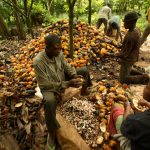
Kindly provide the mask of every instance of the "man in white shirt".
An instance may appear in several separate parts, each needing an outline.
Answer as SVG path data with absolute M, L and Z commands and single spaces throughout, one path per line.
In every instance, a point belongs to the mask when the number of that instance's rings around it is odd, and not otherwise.
M 111 9 L 108 5 L 110 4 L 105 5 L 107 6 L 102 7 L 99 11 L 98 16 L 97 29 L 99 29 L 102 23 L 103 23 L 105 27 L 104 28 L 104 33 L 108 32 L 107 31 L 107 22 L 108 20 L 111 16 Z

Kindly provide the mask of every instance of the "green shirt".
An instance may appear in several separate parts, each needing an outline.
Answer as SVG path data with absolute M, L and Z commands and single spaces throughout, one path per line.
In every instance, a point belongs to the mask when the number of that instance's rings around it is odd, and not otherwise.
M 34 58 L 33 62 L 33 66 L 35 71 L 36 77 L 36 79 L 40 88 L 42 92 L 47 91 L 56 91 L 56 92 L 60 90 L 61 89 L 68 88 L 69 86 L 69 81 L 66 81 L 65 75 L 67 75 L 70 77 L 76 74 L 76 72 L 75 68 L 71 67 L 71 65 L 65 60 L 62 51 L 56 58 L 55 56 L 53 60 L 49 58 L 48 57 L 45 52 L 46 51 L 42 51 Z
M 119 29 L 120 27 L 120 17 L 118 16 L 112 16 L 110 20 L 109 19 L 109 23 L 116 23 Z

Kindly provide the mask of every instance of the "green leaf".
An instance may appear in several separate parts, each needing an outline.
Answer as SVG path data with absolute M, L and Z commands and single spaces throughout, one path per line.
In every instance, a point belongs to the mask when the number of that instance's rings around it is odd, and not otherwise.
M 48 150 L 55 150 L 55 146 L 53 145 L 49 147 L 51 148 Z

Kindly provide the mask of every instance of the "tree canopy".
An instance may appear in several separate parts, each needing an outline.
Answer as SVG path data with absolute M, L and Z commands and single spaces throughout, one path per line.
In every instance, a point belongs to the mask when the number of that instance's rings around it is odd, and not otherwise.
M 7 37 L 13 35 L 14 35 L 13 29 L 16 28 L 16 31 L 20 39 L 24 39 L 25 37 L 25 33 L 30 33 L 33 38 L 34 34 L 32 30 L 33 26 L 42 25 L 48 25 L 58 20 L 58 19 L 69 18 L 69 9 L 68 0 L 36 0 L 2 0 L 0 3 L 0 25 L 1 23 L 0 35 L 3 37 Z M 117 13 L 117 14 L 122 15 L 127 12 L 125 11 L 134 10 L 140 13 L 144 16 L 146 11 L 150 5 L 150 1 L 144 0 L 90 0 L 76 0 L 73 9 L 74 18 L 77 20 L 83 17 L 84 17 L 84 21 L 88 22 L 90 24 L 95 24 L 97 17 L 98 10 L 104 5 L 108 3 L 110 4 L 113 11 L 113 13 Z M 74 0 L 70 0 L 71 3 Z

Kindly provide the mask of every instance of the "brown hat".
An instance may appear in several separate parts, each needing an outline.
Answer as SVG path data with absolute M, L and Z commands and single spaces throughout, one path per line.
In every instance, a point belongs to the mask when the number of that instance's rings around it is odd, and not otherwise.
M 136 12 L 132 11 L 132 12 L 127 13 L 124 18 L 124 22 L 128 22 L 135 21 L 139 18 L 138 14 Z

